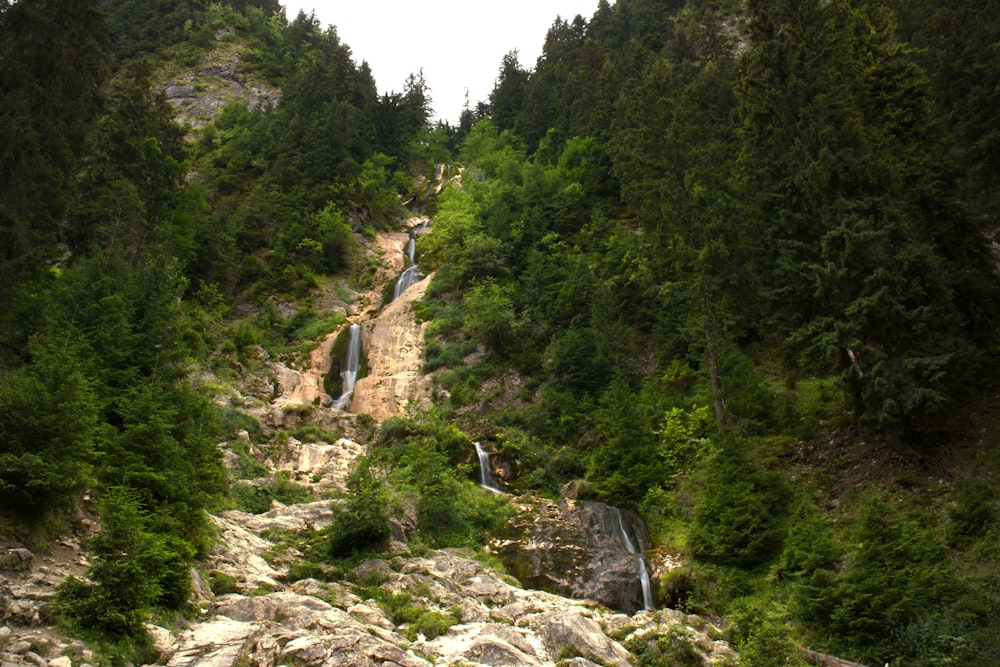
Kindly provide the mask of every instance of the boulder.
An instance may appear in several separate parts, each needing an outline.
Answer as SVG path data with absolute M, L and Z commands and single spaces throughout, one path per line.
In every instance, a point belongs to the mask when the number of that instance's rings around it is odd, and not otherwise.
M 603 503 L 565 499 L 558 502 L 539 498 L 521 498 L 517 504 L 518 514 L 507 524 L 505 539 L 496 541 L 490 546 L 500 557 L 508 571 L 525 585 L 578 599 L 590 600 L 612 608 L 630 613 L 643 608 L 643 591 L 640 577 L 642 565 L 636 554 L 631 552 L 622 535 L 621 526 L 638 528 L 629 531 L 633 548 L 642 549 L 650 543 L 644 527 L 636 516 L 629 521 L 627 515 Z
M 530 625 L 537 629 L 550 655 L 558 657 L 579 656 L 606 665 L 629 667 L 631 662 L 628 650 L 607 636 L 597 622 L 578 613 L 568 613 L 557 611 L 542 613 L 531 619 Z
M 175 645 L 173 654 L 167 663 L 167 667 L 236 667 L 249 652 L 260 629 L 255 625 L 220 616 L 216 616 L 209 621 L 196 624 L 190 629 L 181 633 Z

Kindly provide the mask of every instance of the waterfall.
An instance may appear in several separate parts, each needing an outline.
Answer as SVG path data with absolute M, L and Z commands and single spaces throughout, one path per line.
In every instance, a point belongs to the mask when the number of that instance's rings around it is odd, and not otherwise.
M 613 508 L 613 514 L 616 520 L 619 532 L 621 536 L 627 551 L 631 554 L 635 554 L 640 574 L 640 581 L 642 588 L 644 609 L 651 610 L 655 608 L 653 597 L 651 584 L 645 560 L 642 554 L 637 550 L 628 533 L 621 511 L 617 508 Z
M 349 331 L 348 347 L 343 364 L 341 375 L 343 383 L 341 396 L 334 402 L 333 407 L 340 410 L 346 409 L 352 397 L 360 365 L 360 355 L 361 351 L 360 338 L 360 324 L 351 324 Z
M 415 236 L 411 235 L 407 247 L 407 256 L 412 266 L 416 264 L 415 246 L 416 240 Z
M 419 267 L 416 262 L 415 236 L 411 230 L 410 238 L 407 245 L 406 254 L 410 264 L 400 275 L 394 287 L 393 300 L 395 300 L 409 287 L 418 281 L 420 277 Z
M 503 493 L 498 485 L 490 465 L 489 453 L 482 447 L 481 443 L 477 441 L 473 443 L 476 449 L 480 468 L 480 486 L 496 493 Z

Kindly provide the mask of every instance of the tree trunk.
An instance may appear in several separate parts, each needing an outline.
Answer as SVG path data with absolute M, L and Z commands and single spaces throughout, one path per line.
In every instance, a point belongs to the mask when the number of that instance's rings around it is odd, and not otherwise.
M 705 333 L 710 373 L 710 378 L 713 396 L 713 400 L 717 424 L 717 428 L 720 433 L 724 431 L 726 425 L 725 404 L 722 392 L 721 378 L 719 370 L 714 340 L 708 327 L 705 327 Z

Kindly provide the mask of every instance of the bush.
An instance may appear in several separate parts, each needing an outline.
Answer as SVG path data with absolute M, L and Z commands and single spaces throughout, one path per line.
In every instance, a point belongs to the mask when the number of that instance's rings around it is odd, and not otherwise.
M 636 637 L 627 642 L 626 647 L 634 656 L 637 667 L 699 667 L 705 663 L 702 656 L 695 647 L 690 637 L 678 629 L 672 628 L 663 635 Z
M 961 481 L 955 485 L 953 502 L 948 506 L 947 511 L 950 522 L 948 526 L 949 541 L 954 546 L 964 546 L 986 535 L 998 522 L 998 513 L 993 504 L 995 494 L 991 485 L 985 480 L 974 479 Z
M 213 594 L 218 596 L 235 593 L 239 592 L 238 585 L 236 578 L 219 571 L 212 571 L 208 577 L 209 586 Z
M 892 505 L 877 496 L 865 500 L 853 537 L 854 548 L 847 554 L 843 567 L 836 571 L 818 570 L 796 593 L 796 607 L 800 616 L 821 636 L 828 637 L 833 651 L 867 663 L 880 664 L 891 659 L 910 658 L 917 664 L 933 664 L 916 658 L 930 646 L 958 646 L 954 625 L 931 621 L 931 610 L 947 608 L 963 591 L 946 564 L 947 550 L 921 517 L 898 516 Z M 914 653 L 899 655 L 908 645 Z
M 327 530 L 328 540 L 328 552 L 331 557 L 339 558 L 369 551 L 378 551 L 387 545 L 391 536 L 389 496 L 382 479 L 372 467 L 367 457 L 359 459 L 347 482 L 349 496 L 342 504 L 333 504 L 333 515 L 331 523 Z
M 235 507 L 240 511 L 252 514 L 260 514 L 270 510 L 272 503 L 272 495 L 266 486 L 261 486 L 242 483 L 237 483 L 232 487 L 231 494 Z

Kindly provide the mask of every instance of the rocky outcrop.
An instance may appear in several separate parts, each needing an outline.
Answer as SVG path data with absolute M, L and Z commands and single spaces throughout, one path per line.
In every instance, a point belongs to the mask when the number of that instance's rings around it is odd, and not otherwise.
M 411 403 L 423 408 L 430 407 L 431 382 L 429 377 L 420 372 L 424 358 L 424 332 L 428 323 L 417 323 L 412 303 L 422 298 L 431 280 L 430 276 L 411 287 L 381 311 L 377 318 L 362 323 L 362 345 L 369 364 L 368 375 L 357 381 L 349 410 L 355 413 L 366 413 L 379 420 L 404 414 L 407 406 Z
M 174 109 L 178 122 L 182 125 L 197 130 L 212 122 L 223 108 L 230 103 L 240 102 L 250 109 L 276 104 L 280 98 L 280 92 L 267 84 L 263 78 L 247 70 L 242 64 L 239 45 L 226 39 L 226 32 L 220 32 L 214 47 L 205 53 L 198 63 L 166 79 L 161 86 L 167 101 Z
M 500 557 L 508 571 L 526 585 L 575 598 L 593 600 L 609 607 L 631 612 L 644 607 L 638 560 L 635 554 L 629 552 L 623 539 L 615 508 L 598 502 L 569 500 L 554 501 L 526 496 L 516 500 L 517 515 L 508 523 L 506 539 L 496 541 L 490 546 Z M 632 541 L 642 549 L 648 548 L 649 540 L 639 521 L 631 521 L 623 514 Z
M 168 667 L 216 667 L 296 665 L 331 667 L 342 665 L 422 667 L 453 664 L 533 667 L 613 665 L 625 666 L 634 664 L 628 646 L 642 646 L 663 637 L 685 642 L 706 665 L 734 658 L 730 648 L 717 640 L 718 630 L 701 619 L 692 619 L 668 610 L 627 615 L 586 601 L 573 600 L 542 591 L 527 590 L 459 550 L 434 551 L 419 557 L 406 552 L 405 545 L 397 544 L 398 556 L 362 562 L 347 579 L 364 582 L 364 586 L 341 581 L 325 583 L 310 578 L 286 584 L 287 573 L 280 565 L 259 565 L 274 546 L 266 538 L 247 539 L 247 534 L 274 527 L 284 511 L 310 517 L 313 510 L 298 506 L 255 517 L 230 511 L 218 524 L 223 530 L 213 568 L 224 569 L 236 564 L 255 574 L 246 576 L 239 593 L 220 596 L 202 620 L 179 634 L 161 658 Z M 398 622 L 369 596 L 375 589 L 383 599 L 392 599 L 395 612 L 405 605 L 413 612 L 401 615 L 408 619 L 424 613 L 451 620 L 437 636 L 426 636 L 416 622 Z M 260 594 L 263 580 L 271 584 L 266 594 Z

